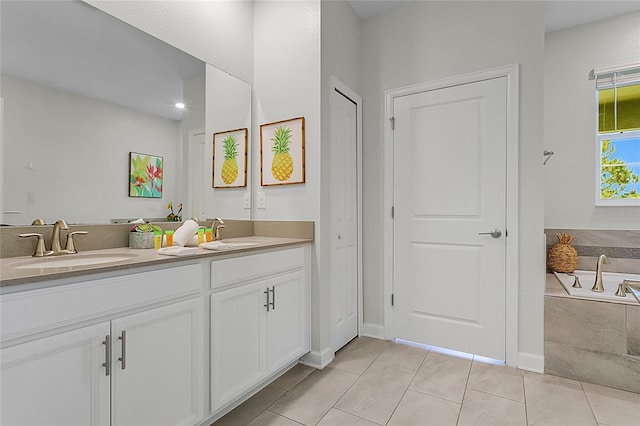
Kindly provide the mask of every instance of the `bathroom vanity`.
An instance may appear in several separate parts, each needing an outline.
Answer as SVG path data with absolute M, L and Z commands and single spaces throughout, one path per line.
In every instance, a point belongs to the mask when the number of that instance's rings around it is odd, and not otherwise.
M 19 257 L 2 259 L 0 357 L 2 365 L 2 411 L 0 424 L 172 424 L 191 425 L 208 424 L 242 402 L 292 366 L 310 349 L 309 269 L 311 240 L 302 238 L 249 237 L 236 239 L 236 248 L 220 252 L 198 249 L 197 254 L 183 257 L 161 256 L 153 250 L 113 249 L 81 253 L 84 259 L 100 259 L 101 263 L 54 267 L 32 268 L 31 263 L 48 260 Z M 110 255 L 117 261 L 106 262 Z

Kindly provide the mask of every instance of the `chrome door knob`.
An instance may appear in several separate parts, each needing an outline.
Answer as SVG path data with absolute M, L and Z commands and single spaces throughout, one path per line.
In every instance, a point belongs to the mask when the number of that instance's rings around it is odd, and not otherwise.
M 482 235 L 492 235 L 490 236 L 496 239 L 501 237 L 502 235 L 502 231 L 499 229 L 493 229 L 492 231 L 488 232 L 481 232 L 477 234 Z

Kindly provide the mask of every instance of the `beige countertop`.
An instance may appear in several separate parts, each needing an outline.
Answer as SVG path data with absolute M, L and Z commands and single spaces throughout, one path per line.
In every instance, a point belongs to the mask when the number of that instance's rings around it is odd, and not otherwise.
M 0 259 L 0 287 L 10 286 L 76 277 L 93 274 L 111 272 L 141 267 L 170 264 L 176 262 L 241 254 L 249 254 L 260 250 L 280 248 L 314 242 L 312 239 L 256 236 L 249 236 L 236 238 L 224 239 L 223 243 L 252 244 L 238 246 L 228 250 L 220 251 L 198 248 L 195 254 L 184 256 L 170 256 L 158 254 L 155 249 L 135 249 L 124 247 L 99 250 L 85 251 L 76 254 L 51 257 L 36 258 L 29 256 L 20 256 Z M 111 256 L 115 260 L 104 263 L 42 268 L 34 267 L 37 263 L 60 259 L 74 259 L 74 255 L 79 259 L 97 257 L 108 260 Z

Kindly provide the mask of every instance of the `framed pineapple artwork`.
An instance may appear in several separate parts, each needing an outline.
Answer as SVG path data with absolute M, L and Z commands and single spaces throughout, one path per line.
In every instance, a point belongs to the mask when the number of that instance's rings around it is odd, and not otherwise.
M 261 186 L 293 184 L 305 183 L 305 157 L 304 134 L 305 130 L 304 116 L 292 119 L 264 124 L 260 126 L 260 164 Z
M 247 160 L 248 128 L 237 129 L 214 133 L 213 138 L 213 165 L 212 188 L 220 188 L 247 187 Z

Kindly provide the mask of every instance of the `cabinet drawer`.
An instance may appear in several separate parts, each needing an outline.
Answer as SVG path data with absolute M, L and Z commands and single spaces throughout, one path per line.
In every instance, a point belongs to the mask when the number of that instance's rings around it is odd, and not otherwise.
M 211 264 L 211 289 L 220 288 L 229 285 L 258 278 L 263 279 L 267 276 L 273 274 L 303 268 L 305 261 L 305 249 L 301 247 L 297 248 L 277 251 L 213 261 Z
M 179 297 L 198 293 L 202 287 L 202 264 L 193 264 L 159 270 L 99 279 L 42 289 L 4 295 L 0 298 L 1 340 L 3 341 L 69 325 L 74 323 L 152 304 Z

